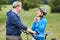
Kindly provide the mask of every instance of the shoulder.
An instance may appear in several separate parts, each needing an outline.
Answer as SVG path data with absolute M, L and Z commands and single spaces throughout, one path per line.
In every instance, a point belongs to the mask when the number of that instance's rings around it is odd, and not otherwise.
M 7 16 L 15 16 L 16 14 L 11 10 L 7 12 Z
M 46 18 L 42 18 L 42 20 L 43 22 L 47 22 Z

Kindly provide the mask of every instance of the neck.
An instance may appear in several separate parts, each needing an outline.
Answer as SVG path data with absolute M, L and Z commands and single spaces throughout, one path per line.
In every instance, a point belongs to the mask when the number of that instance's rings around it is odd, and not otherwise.
M 42 18 L 44 16 L 36 16 Z
M 40 19 L 43 17 L 37 17 L 37 20 L 40 21 Z
M 18 13 L 18 12 L 14 7 L 13 9 L 14 11 Z

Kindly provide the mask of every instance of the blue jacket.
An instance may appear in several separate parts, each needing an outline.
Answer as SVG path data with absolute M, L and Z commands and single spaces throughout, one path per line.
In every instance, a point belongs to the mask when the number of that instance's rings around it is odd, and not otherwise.
M 46 27 L 47 22 L 45 18 L 42 17 L 40 20 L 41 21 L 35 21 L 32 26 L 32 30 L 38 32 L 38 34 L 34 35 L 33 35 L 36 39 L 40 37 L 44 37 L 44 31 Z
M 27 30 L 27 27 L 22 24 L 19 16 L 17 15 L 19 14 L 17 14 L 11 10 L 8 12 L 7 13 L 6 25 L 6 35 L 19 36 L 20 36 L 22 30 Z

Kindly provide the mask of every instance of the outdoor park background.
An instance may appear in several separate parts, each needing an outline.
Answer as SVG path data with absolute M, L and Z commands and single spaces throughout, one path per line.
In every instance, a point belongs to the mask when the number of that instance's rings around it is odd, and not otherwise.
M 49 31 L 50 33 L 50 35 L 48 35 L 47 40 L 50 40 L 52 38 L 57 38 L 57 40 L 60 40 L 60 12 L 56 11 L 58 12 L 51 12 L 51 8 L 48 4 L 47 6 L 48 2 L 47 4 L 44 3 L 39 5 L 42 6 L 46 8 L 47 10 L 47 15 L 45 17 L 47 20 L 47 26 L 45 32 Z M 0 12 L 0 40 L 6 40 L 6 26 L 5 28 L 6 22 L 6 12 L 10 10 L 11 8 L 12 10 L 12 5 L 8 5 L 4 4 L 4 5 L 0 5 L 1 6 L 2 6 Z M 35 8 L 27 10 L 23 10 L 23 8 L 20 14 L 19 14 L 23 23 L 24 24 L 30 28 L 31 28 L 33 21 L 33 20 L 36 15 L 36 13 L 38 9 L 38 7 Z M 22 36 L 23 40 L 27 40 L 26 35 L 25 33 L 22 33 Z M 28 38 L 30 40 L 31 40 L 31 37 L 33 36 L 29 35 Z M 3 4 L 3 3 L 2 2 L 2 4 Z

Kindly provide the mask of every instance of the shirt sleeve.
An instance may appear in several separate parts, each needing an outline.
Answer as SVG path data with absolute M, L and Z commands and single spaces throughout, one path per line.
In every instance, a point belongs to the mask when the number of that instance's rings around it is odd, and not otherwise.
M 20 29 L 27 30 L 27 27 L 21 23 L 20 19 L 18 19 L 18 18 L 15 14 L 11 14 L 13 15 L 9 15 L 11 16 L 9 17 L 11 21 L 11 23 L 19 27 Z

